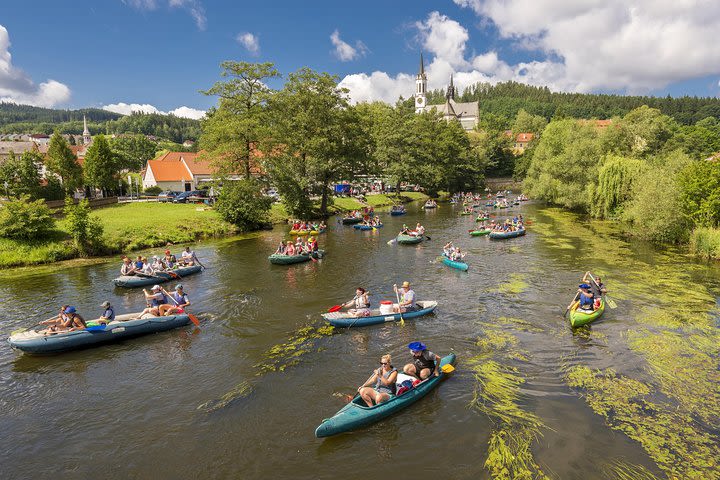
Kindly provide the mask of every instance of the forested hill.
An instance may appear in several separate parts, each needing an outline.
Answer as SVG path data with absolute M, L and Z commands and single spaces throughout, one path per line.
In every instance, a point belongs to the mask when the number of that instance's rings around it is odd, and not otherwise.
M 720 118 L 720 97 L 676 97 L 629 96 L 610 94 L 588 94 L 552 92 L 546 87 L 537 87 L 515 82 L 506 82 L 493 85 L 486 83 L 478 83 L 464 90 L 461 95 L 456 96 L 456 100 L 464 102 L 479 101 L 480 112 L 491 113 L 507 119 L 513 119 L 519 110 L 523 109 L 529 113 L 542 116 L 549 120 L 554 117 L 589 118 L 605 119 L 624 115 L 635 108 L 645 105 L 655 108 L 683 124 L 692 124 L 707 117 Z M 445 90 L 435 90 L 428 93 L 428 104 L 438 104 L 445 102 Z
M 197 140 L 200 135 L 200 123 L 196 120 L 178 117 L 171 115 L 134 113 L 130 115 L 123 115 L 100 109 L 61 110 L 6 103 L 0 103 L 0 133 L 41 133 L 50 134 L 54 132 L 81 134 L 83 130 L 83 115 L 87 117 L 88 127 L 92 135 L 102 134 L 139 133 L 159 137 L 179 144 L 188 139 Z

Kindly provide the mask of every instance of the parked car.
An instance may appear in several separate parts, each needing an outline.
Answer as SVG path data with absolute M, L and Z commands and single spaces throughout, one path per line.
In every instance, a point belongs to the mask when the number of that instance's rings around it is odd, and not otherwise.
M 199 190 L 195 190 L 193 191 L 189 191 L 183 192 L 177 195 L 173 200 L 174 203 L 187 203 L 190 199 L 190 197 L 199 195 L 203 194 Z
M 187 202 L 192 203 L 207 203 L 209 196 L 207 190 L 200 190 L 195 192 L 187 197 Z
M 172 202 L 180 193 L 181 192 L 173 191 L 163 191 L 165 192 L 161 192 L 158 196 L 158 201 L 161 202 Z

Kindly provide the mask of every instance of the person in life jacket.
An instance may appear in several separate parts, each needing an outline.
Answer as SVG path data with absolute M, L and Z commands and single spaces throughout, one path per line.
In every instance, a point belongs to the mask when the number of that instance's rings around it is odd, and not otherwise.
M 579 300 L 579 304 L 578 308 L 584 310 L 594 310 L 594 296 L 591 290 L 590 285 L 584 283 L 579 285 L 578 290 Z

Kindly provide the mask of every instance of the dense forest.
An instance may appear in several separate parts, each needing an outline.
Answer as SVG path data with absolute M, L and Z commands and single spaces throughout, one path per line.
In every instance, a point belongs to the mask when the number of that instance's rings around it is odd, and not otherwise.
M 100 109 L 60 110 L 7 103 L 0 103 L 0 133 L 40 133 L 51 134 L 56 131 L 63 133 L 81 134 L 83 130 L 83 115 L 87 117 L 88 127 L 92 135 L 103 134 L 136 133 L 151 135 L 177 143 L 181 143 L 187 139 L 196 140 L 200 137 L 200 121 L 170 115 L 134 113 L 126 116 Z
M 462 102 L 479 101 L 480 111 L 486 114 L 490 113 L 507 119 L 515 118 L 519 110 L 523 109 L 530 114 L 541 116 L 548 120 L 555 118 L 595 118 L 602 119 L 623 116 L 632 110 L 644 105 L 657 109 L 664 114 L 674 118 L 680 124 L 689 125 L 708 117 L 720 118 L 720 97 L 675 97 L 630 96 L 611 94 L 589 94 L 554 92 L 545 87 L 539 87 L 513 82 L 505 82 L 492 85 L 485 83 L 478 83 L 464 90 L 461 95 L 456 96 L 456 100 Z M 428 92 L 428 104 L 444 104 L 446 91 L 441 89 Z

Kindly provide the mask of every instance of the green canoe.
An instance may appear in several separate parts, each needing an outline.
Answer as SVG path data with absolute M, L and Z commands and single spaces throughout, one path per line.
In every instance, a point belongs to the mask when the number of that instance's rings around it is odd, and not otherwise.
M 578 327 L 595 321 L 603 315 L 605 308 L 605 299 L 601 297 L 601 302 L 599 307 L 595 310 L 591 312 L 587 312 L 583 310 L 578 310 L 579 300 L 573 303 L 570 309 L 570 323 L 572 327 Z
M 484 230 L 479 230 L 471 231 L 470 234 L 472 236 L 480 236 L 487 235 L 493 231 L 490 229 L 482 229 Z
M 315 435 L 319 438 L 326 437 L 355 430 L 369 425 L 389 416 L 419 400 L 438 385 L 448 374 L 441 371 L 438 376 L 432 376 L 399 396 L 393 396 L 387 401 L 371 407 L 367 406 L 360 396 L 356 395 L 354 399 L 330 418 L 326 419 L 316 428 Z M 455 363 L 455 354 L 451 353 L 441 359 L 440 366 Z M 410 419 L 411 422 L 416 420 Z
M 399 244 L 417 244 L 423 241 L 423 237 L 421 236 L 415 236 L 403 234 L 399 234 L 396 239 Z
M 270 263 L 280 265 L 286 265 L 305 262 L 310 260 L 310 255 L 302 254 L 304 255 L 295 255 L 291 256 L 280 254 L 273 254 L 268 257 Z M 324 254 L 324 250 L 319 250 L 312 254 L 313 258 L 323 258 Z

